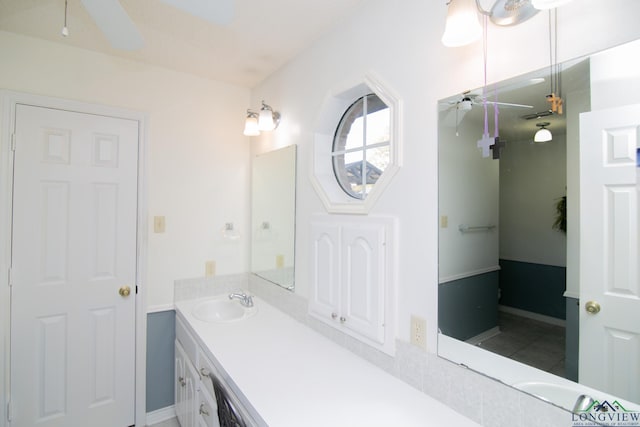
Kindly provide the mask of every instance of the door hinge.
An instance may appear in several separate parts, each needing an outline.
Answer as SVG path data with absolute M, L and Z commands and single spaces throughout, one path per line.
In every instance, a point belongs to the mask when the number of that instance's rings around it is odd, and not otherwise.
M 15 153 L 16 145 L 16 137 L 15 133 L 11 133 L 11 151 L 14 151 Z
M 8 270 L 8 278 L 7 276 L 8 282 L 8 286 L 11 287 L 12 285 L 12 269 L 11 266 Z
M 10 399 L 7 404 L 7 421 L 10 422 L 12 421 L 12 402 Z
M 138 286 L 136 285 L 135 289 L 135 293 L 138 294 Z

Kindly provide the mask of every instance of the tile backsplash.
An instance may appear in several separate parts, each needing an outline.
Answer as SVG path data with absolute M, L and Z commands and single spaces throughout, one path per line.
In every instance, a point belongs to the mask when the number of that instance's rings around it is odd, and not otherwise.
M 480 424 L 489 427 L 535 427 L 539 426 L 564 427 L 573 425 L 571 412 L 531 396 L 463 366 L 451 362 L 403 341 L 397 340 L 395 357 L 381 352 L 309 316 L 306 299 L 294 293 L 252 274 L 235 275 L 179 280 L 175 282 L 174 299 L 178 301 L 228 293 L 240 289 L 246 290 L 335 342 L 379 367 L 413 387 L 442 402 L 453 409 Z

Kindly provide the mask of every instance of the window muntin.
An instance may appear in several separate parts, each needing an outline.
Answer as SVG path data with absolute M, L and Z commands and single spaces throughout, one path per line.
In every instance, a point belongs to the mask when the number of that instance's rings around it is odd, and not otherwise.
M 332 151 L 333 167 L 335 176 L 340 186 L 346 194 L 357 199 L 365 199 L 390 162 L 390 124 L 391 116 L 389 107 L 375 94 L 368 94 L 358 99 L 348 107 L 341 119 L 335 132 Z

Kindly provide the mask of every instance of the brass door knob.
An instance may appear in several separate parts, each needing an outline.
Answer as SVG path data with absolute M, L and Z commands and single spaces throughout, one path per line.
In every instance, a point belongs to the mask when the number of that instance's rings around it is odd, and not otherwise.
M 119 295 L 123 297 L 127 297 L 130 295 L 131 291 L 130 287 L 126 285 L 119 288 Z
M 585 308 L 588 313 L 593 314 L 597 314 L 601 309 L 600 304 L 594 301 L 589 301 L 585 304 Z

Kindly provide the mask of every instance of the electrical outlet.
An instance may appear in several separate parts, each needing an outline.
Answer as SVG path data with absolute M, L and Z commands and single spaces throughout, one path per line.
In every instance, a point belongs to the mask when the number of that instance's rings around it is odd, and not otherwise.
M 426 320 L 420 317 L 411 314 L 410 324 L 410 342 L 415 345 L 421 348 L 426 350 Z
M 213 260 L 205 262 L 205 277 L 210 277 L 215 276 L 216 272 L 216 262 Z

